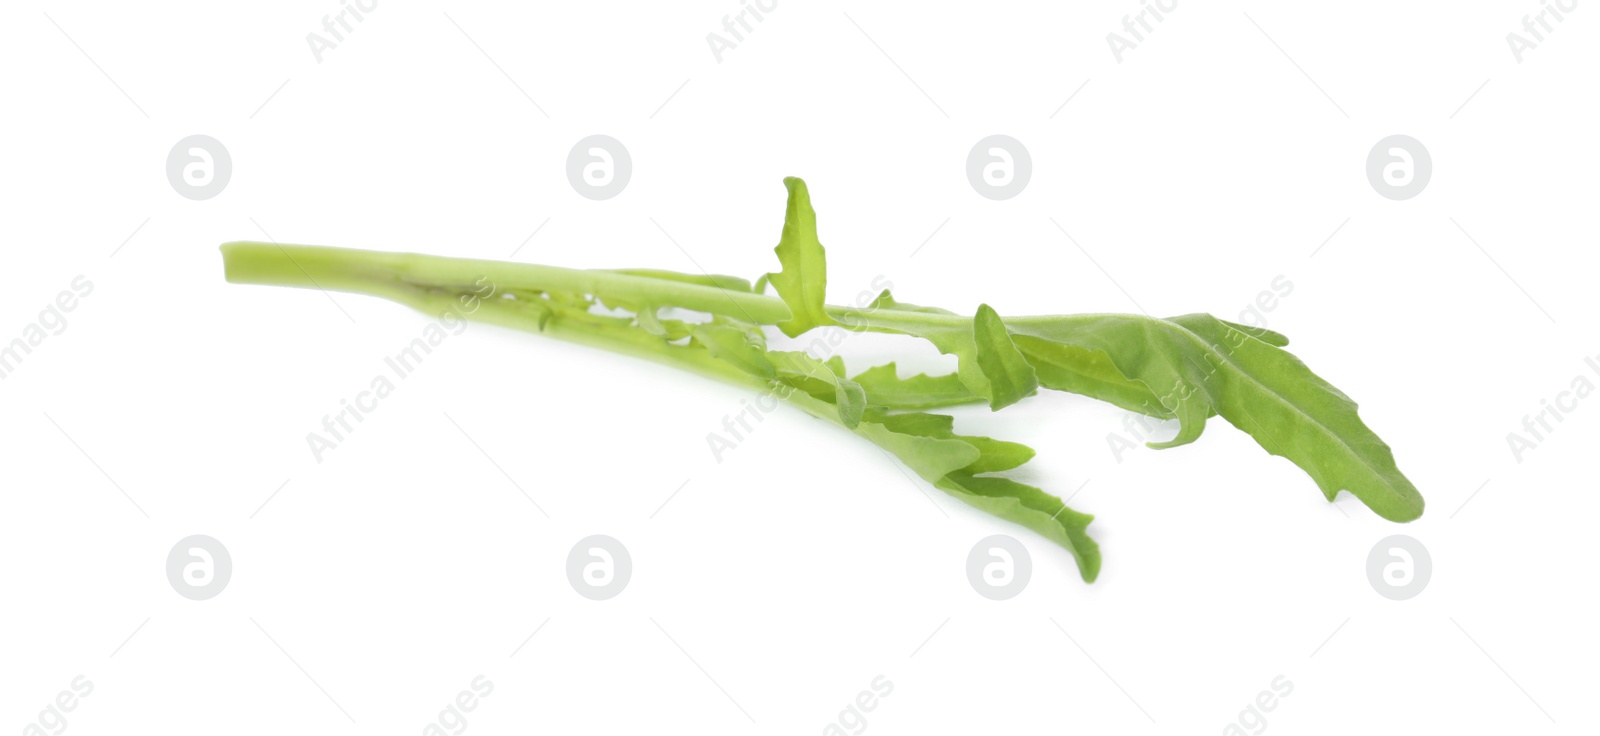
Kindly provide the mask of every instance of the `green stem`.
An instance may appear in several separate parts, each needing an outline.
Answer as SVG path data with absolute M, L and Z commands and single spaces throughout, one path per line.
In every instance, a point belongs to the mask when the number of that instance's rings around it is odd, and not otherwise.
M 515 289 L 552 292 L 567 292 L 681 308 L 739 318 L 761 324 L 773 324 L 791 319 L 791 312 L 781 300 L 760 295 L 671 280 L 599 270 L 578 270 L 552 266 L 325 247 L 242 241 L 222 245 L 227 279 L 231 282 L 301 287 L 369 294 L 382 285 L 407 284 L 445 288 L 466 287 L 485 281 L 500 290 Z
M 281 246 L 270 243 L 238 242 L 223 245 L 227 278 L 232 283 L 279 285 L 342 291 L 386 298 L 435 317 L 453 314 L 484 323 L 510 328 L 649 360 L 751 390 L 770 391 L 775 386 L 701 350 L 673 344 L 661 338 L 586 314 L 563 313 L 559 318 L 545 319 L 538 309 L 515 299 L 496 298 L 508 288 L 544 291 L 572 290 L 592 294 L 641 298 L 646 302 L 709 306 L 726 310 L 749 309 L 777 322 L 789 317 L 781 300 L 661 279 L 539 266 L 307 246 Z M 838 423 L 834 408 L 795 391 L 785 391 L 783 396 L 806 413 Z M 449 265 L 425 285 L 405 278 L 413 270 L 440 266 Z M 480 277 L 497 286 L 495 295 L 472 299 Z M 440 285 L 441 281 L 458 282 L 459 291 Z
M 770 326 L 793 318 L 790 310 L 780 298 L 666 279 L 602 270 L 581 270 L 550 266 L 413 254 L 239 240 L 222 245 L 227 280 L 236 283 L 288 286 L 390 296 L 380 292 L 391 286 L 406 285 L 467 289 L 483 281 L 502 289 L 589 294 L 599 298 L 682 308 L 740 319 Z M 971 317 L 920 312 L 828 306 L 827 313 L 836 320 L 851 325 L 853 317 L 872 315 L 875 322 L 907 325 L 970 324 Z

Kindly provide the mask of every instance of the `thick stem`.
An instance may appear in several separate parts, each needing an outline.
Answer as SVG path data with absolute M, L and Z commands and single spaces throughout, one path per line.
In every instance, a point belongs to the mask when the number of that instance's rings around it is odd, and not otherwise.
M 223 244 L 226 277 L 230 282 L 315 288 L 371 294 L 374 286 L 399 283 L 426 286 L 465 287 L 485 281 L 501 289 L 578 293 L 718 314 L 762 324 L 773 324 L 791 319 L 790 311 L 781 299 L 690 283 L 600 270 L 581 270 L 530 264 L 313 246 L 243 241 Z
M 290 286 L 389 296 L 381 290 L 401 285 L 469 288 L 483 280 L 501 289 L 582 293 L 605 299 L 627 300 L 662 307 L 670 306 L 771 325 L 792 319 L 792 313 L 780 298 L 672 280 L 600 270 L 581 270 L 541 265 L 340 248 L 241 241 L 223 244 L 226 279 L 233 283 Z M 826 306 L 827 314 L 847 326 L 870 314 L 876 323 L 905 325 L 970 324 L 972 317 L 896 310 Z
M 592 275 L 567 269 L 478 261 L 497 268 L 476 270 L 461 264 L 449 276 L 470 287 L 461 292 L 431 288 L 398 278 L 410 256 L 366 251 L 257 243 L 230 243 L 223 246 L 228 281 L 235 283 L 264 284 L 338 290 L 385 298 L 440 318 L 448 314 L 657 362 L 743 388 L 759 391 L 774 391 L 774 385 L 713 356 L 705 350 L 676 345 L 636 329 L 621 327 L 596 319 L 568 316 L 544 320 L 535 307 L 495 295 L 473 299 L 479 277 L 488 276 L 498 289 L 556 290 L 584 284 L 571 274 Z M 661 301 L 657 287 L 686 284 L 645 277 L 620 276 L 588 283 L 606 285 L 603 294 L 618 294 L 612 287 L 641 290 L 628 292 Z M 839 425 L 836 408 L 797 391 L 783 391 L 778 395 L 807 413 Z M 691 285 L 688 291 L 672 288 L 665 291 L 704 298 L 694 291 L 721 289 Z M 506 278 L 510 285 L 494 283 L 494 276 Z M 775 319 L 787 319 L 787 307 Z M 766 314 L 778 311 L 756 307 Z M 460 261 L 456 259 L 429 259 L 435 261 Z

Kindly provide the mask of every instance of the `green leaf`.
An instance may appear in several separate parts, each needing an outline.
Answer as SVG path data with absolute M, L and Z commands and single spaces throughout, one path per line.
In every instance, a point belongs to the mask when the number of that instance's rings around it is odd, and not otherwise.
M 789 177 L 783 180 L 788 190 L 788 200 L 780 243 L 774 248 L 783 270 L 765 276 L 792 312 L 792 319 L 776 324 L 786 336 L 795 337 L 815 327 L 836 324 L 825 311 L 826 270 L 825 251 L 817 237 L 816 220 L 805 183 L 797 177 Z
M 640 308 L 635 314 L 635 322 L 638 327 L 648 333 L 660 337 L 668 337 L 668 331 L 659 318 L 657 308 L 646 305 Z
M 958 439 L 978 449 L 981 453 L 977 458 L 951 469 L 974 474 L 996 472 L 1013 469 L 1026 463 L 1036 455 L 1028 445 L 983 437 L 959 436 L 953 434 L 953 417 L 919 412 L 893 414 L 877 411 L 870 416 L 871 420 L 896 433 L 940 439 Z
M 690 326 L 690 335 L 716 358 L 732 364 L 746 372 L 767 379 L 776 378 L 777 372 L 767 356 L 764 340 L 758 330 L 753 330 L 724 323 L 703 323 Z
M 1040 384 L 1048 388 L 1097 398 L 1127 410 L 1165 419 L 1173 416 L 1172 411 L 1162 405 L 1159 397 L 1144 383 L 1129 379 L 1120 372 L 1105 353 L 1073 345 L 1050 341 L 1020 334 L 1012 334 L 1014 343 L 1036 371 Z
M 986 512 L 1024 526 L 1071 552 L 1086 583 L 1095 580 L 1101 567 L 1101 557 L 1097 543 L 1087 534 L 1087 527 L 1094 517 L 1069 509 L 1058 497 L 1010 478 L 980 474 L 1018 467 L 1032 457 L 1032 450 L 1020 444 L 954 434 L 951 417 L 920 413 L 888 415 L 871 409 L 856 431 L 895 455 L 922 478 L 964 502 Z
M 1292 354 L 1203 313 L 1162 320 L 1139 316 L 1099 315 L 1013 319 L 1007 325 L 1024 349 L 1042 353 L 1046 348 L 1024 337 L 1092 351 L 1110 362 L 1125 378 L 1145 384 L 1181 423 L 1178 437 L 1151 447 L 1168 447 L 1191 442 L 1200 435 L 1206 418 L 1214 412 L 1248 434 L 1271 454 L 1285 457 L 1309 473 L 1330 502 L 1340 490 L 1348 490 L 1381 517 L 1394 521 L 1409 521 L 1419 517 L 1425 505 L 1419 492 L 1397 468 L 1389 447 L 1359 419 L 1356 403 L 1314 373 Z
M 1066 549 L 1073 555 L 1083 580 L 1091 584 L 1097 577 L 1103 561 L 1097 544 L 1089 535 L 1086 529 L 1095 517 L 1071 509 L 1060 499 L 1040 489 L 1009 478 L 994 476 L 976 476 L 965 473 L 952 473 L 935 485 L 980 510 L 1023 526 Z
M 973 335 L 975 346 L 975 359 L 990 385 L 989 397 L 991 410 L 998 410 L 1035 393 L 1038 383 L 1036 372 L 1020 353 L 1012 341 L 999 315 L 986 304 L 980 304 L 973 321 Z
M 1262 327 L 1256 327 L 1218 319 L 1217 321 L 1276 347 L 1288 347 L 1290 338 L 1282 334 Z
M 958 360 L 957 376 L 970 392 L 988 401 L 992 410 L 998 410 L 1034 393 L 1039 385 L 1035 370 L 1018 350 L 999 315 L 986 305 L 981 305 L 975 317 L 969 320 L 942 309 L 920 306 L 896 301 L 886 289 L 868 308 L 851 314 L 847 321 L 849 327 L 916 336 L 929 341 L 942 353 L 956 356 Z M 915 315 L 938 315 L 930 318 L 916 319 Z
M 960 380 L 956 373 L 932 377 L 922 373 L 907 379 L 899 379 L 894 362 L 869 369 L 854 377 L 854 381 L 863 387 L 874 405 L 895 409 L 919 410 L 979 402 L 985 399 L 972 393 Z
M 779 380 L 812 396 L 836 405 L 839 421 L 847 428 L 855 428 L 860 421 L 867 406 L 866 396 L 862 386 L 844 377 L 843 359 L 835 356 L 826 362 L 818 360 L 803 352 L 774 351 L 767 353 L 767 357 L 775 368 Z
M 955 312 L 936 307 L 919 305 L 898 301 L 888 289 L 884 289 L 867 308 L 870 313 L 879 310 L 888 310 L 900 312 L 913 312 L 927 314 L 957 316 Z

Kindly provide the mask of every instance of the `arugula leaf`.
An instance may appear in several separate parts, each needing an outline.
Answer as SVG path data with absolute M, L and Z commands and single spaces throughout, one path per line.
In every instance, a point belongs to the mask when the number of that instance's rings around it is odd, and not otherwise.
M 689 331 L 694 340 L 705 348 L 714 357 L 732 364 L 746 372 L 765 379 L 774 379 L 777 373 L 766 352 L 764 339 L 759 330 L 752 330 L 723 323 L 703 323 L 690 326 Z
M 1092 583 L 1098 577 L 1102 562 L 1099 546 L 1086 532 L 1094 516 L 1073 510 L 1058 498 L 1035 487 L 1001 476 L 979 476 L 958 472 L 949 475 L 935 485 L 982 511 L 1023 526 L 1066 549 L 1074 558 L 1084 583 Z
M 983 401 L 982 397 L 977 396 L 967 389 L 956 374 L 933 376 L 921 374 L 905 379 L 898 378 L 896 364 L 892 362 L 866 370 L 852 379 L 863 387 L 875 405 L 890 409 L 917 410 L 959 405 Z
M 779 380 L 817 398 L 834 404 L 837 408 L 839 421 L 847 428 L 855 428 L 861 420 L 867 405 L 866 393 L 859 384 L 843 377 L 843 360 L 836 355 L 827 362 L 820 361 L 803 352 L 774 351 L 765 354 L 776 369 Z
M 1396 522 L 1418 519 L 1425 507 L 1421 495 L 1396 467 L 1390 448 L 1358 418 L 1356 403 L 1308 369 L 1296 356 L 1206 314 L 1193 314 L 1164 320 L 1140 316 L 1100 315 L 1016 319 L 1008 323 L 1019 342 L 1041 353 L 1049 349 L 1026 338 L 1090 350 L 1109 360 L 1125 378 L 1143 383 L 1157 394 L 1161 404 L 1180 420 L 1180 434 L 1171 441 L 1150 445 L 1158 448 L 1187 444 L 1200 436 L 1206 418 L 1214 412 L 1253 438 L 1271 454 L 1285 457 L 1309 473 L 1329 501 L 1346 489 L 1382 517 Z
M 1073 345 L 1036 338 L 1025 334 L 1012 334 L 1013 342 L 1037 372 L 1040 384 L 1048 388 L 1097 398 L 1127 410 L 1163 419 L 1172 418 L 1174 413 L 1162 404 L 1160 397 L 1146 384 L 1125 377 L 1105 353 Z
M 998 410 L 1035 393 L 1038 386 L 1037 374 L 1013 343 L 999 315 L 986 304 L 980 304 L 973 322 L 974 357 L 990 386 L 989 394 L 991 410 Z
M 773 286 L 792 312 L 791 319 L 776 324 L 786 336 L 795 337 L 814 327 L 836 324 L 825 309 L 826 270 L 825 251 L 817 237 L 816 218 L 805 182 L 797 177 L 786 177 L 784 182 L 788 192 L 785 220 L 780 241 L 775 251 L 782 266 L 781 271 L 762 277 Z
M 1288 347 L 1290 338 L 1282 334 L 1262 327 L 1256 327 L 1219 319 L 1218 322 L 1238 330 L 1276 347 Z
M 1024 526 L 1068 550 L 1074 558 L 1085 583 L 1095 581 L 1102 563 L 1098 545 L 1086 532 L 1093 517 L 1068 508 L 1059 498 L 1017 480 L 985 474 L 1017 467 L 1033 457 L 1033 451 L 1023 445 L 980 437 L 969 437 L 953 434 L 953 420 L 947 416 L 921 413 L 887 415 L 878 410 L 870 410 L 856 431 L 895 455 L 923 479 L 980 510 Z
M 637 327 L 647 333 L 662 338 L 667 341 L 677 341 L 692 337 L 691 325 L 681 320 L 673 319 L 661 319 L 654 307 L 646 307 L 637 313 L 635 317 L 635 323 Z
M 815 385 L 822 374 L 838 377 L 844 373 L 842 361 L 830 359 L 831 367 L 803 353 L 773 352 L 767 353 L 781 375 L 796 374 L 805 377 L 799 385 L 810 398 L 837 405 L 841 423 L 901 459 L 914 472 L 938 488 L 983 511 L 1024 526 L 1068 550 L 1074 558 L 1084 582 L 1093 582 L 1102 566 L 1098 545 L 1086 532 L 1093 517 L 1068 508 L 1059 498 L 1013 479 L 987 474 L 1019 468 L 1034 456 L 1034 451 L 1025 445 L 988 438 L 954 434 L 952 417 L 918 412 L 893 414 L 883 410 L 877 397 L 862 394 L 860 385 L 840 379 L 854 389 L 848 393 L 842 388 L 829 392 Z M 858 407 L 866 403 L 874 404 L 863 413 L 856 409 L 854 421 L 845 418 L 847 405 Z
M 981 305 L 975 317 L 969 320 L 946 310 L 900 302 L 886 289 L 867 309 L 854 312 L 842 322 L 848 327 L 915 336 L 929 341 L 942 353 L 956 356 L 958 360 L 958 377 L 970 392 L 987 400 L 992 410 L 999 410 L 1035 393 L 1039 383 L 1034 367 L 1029 364 L 1013 342 L 999 315 L 986 305 Z

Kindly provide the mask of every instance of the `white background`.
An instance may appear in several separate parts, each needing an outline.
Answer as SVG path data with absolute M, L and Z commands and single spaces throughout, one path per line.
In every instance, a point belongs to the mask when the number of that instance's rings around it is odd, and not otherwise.
M 705 39 L 740 2 L 529 4 L 383 2 L 318 63 L 306 42 L 338 2 L 112 4 L 20 1 L 0 9 L 4 266 L 0 271 L 0 340 L 11 341 L 79 274 L 95 289 L 0 385 L 4 623 L 0 631 L 0 727 L 19 734 L 81 673 L 95 686 L 66 718 L 69 733 L 421 733 L 478 674 L 495 685 L 467 719 L 468 732 L 819 734 L 880 674 L 895 687 L 865 719 L 869 733 L 1222 733 L 1279 674 L 1295 686 L 1264 719 L 1271 733 L 1592 733 L 1596 726 L 1593 528 L 1600 509 L 1591 462 L 1600 409 L 1583 402 L 1518 463 L 1506 437 L 1588 369 L 1596 339 L 1596 9 L 1581 3 L 1518 63 L 1505 39 L 1539 3 L 1181 4 L 1119 63 L 1105 41 L 1140 4 L 781 3 L 718 63 Z M 1295 287 L 1265 318 L 1317 372 L 1351 395 L 1429 502 L 1423 519 L 1400 528 L 1346 496 L 1329 506 L 1306 475 L 1219 420 L 1194 446 L 1113 456 L 1106 437 L 1124 432 L 1122 411 L 1049 391 L 1007 412 L 956 411 L 961 429 L 1030 443 L 1040 454 L 1022 475 L 1091 514 L 1106 562 L 1098 583 L 1082 584 L 1066 552 L 918 483 L 862 440 L 785 407 L 718 464 L 705 440 L 750 394 L 666 368 L 480 325 L 448 340 L 320 464 L 305 439 L 419 333 L 428 317 L 374 298 L 224 284 L 217 244 L 258 238 L 590 267 L 653 267 L 754 276 L 774 268 L 785 174 L 808 178 L 831 263 L 830 300 L 843 303 L 881 274 L 904 300 L 969 312 L 984 301 L 1006 314 L 1101 311 L 1238 315 L 1281 274 Z M 164 577 L 167 551 L 187 534 L 210 534 L 230 549 L 235 571 L 222 595 L 200 603 L 178 596 Z M 631 585 L 609 602 L 579 598 L 563 571 L 572 544 L 596 532 L 623 540 L 635 562 Z M 972 544 L 995 532 L 1017 536 L 1034 556 L 1029 588 L 1005 603 L 978 597 L 964 574 Z M 1433 578 L 1421 596 L 1400 603 L 1378 596 L 1364 572 L 1369 549 L 1394 532 L 1416 537 L 1432 552 Z M 576 195 L 563 169 L 573 143 L 601 132 L 630 149 L 634 176 L 620 197 L 595 202 Z M 970 147 L 994 132 L 1015 136 L 1032 152 L 1033 179 L 1018 198 L 978 197 L 963 171 Z M 1417 137 L 1433 155 L 1432 182 L 1407 202 L 1380 198 L 1365 177 L 1367 151 L 1396 132 Z M 220 197 L 180 198 L 164 175 L 169 149 L 195 132 L 224 142 L 235 170 Z M 912 349 L 921 368 L 948 365 L 928 348 L 864 339 L 846 346 L 855 367 Z

